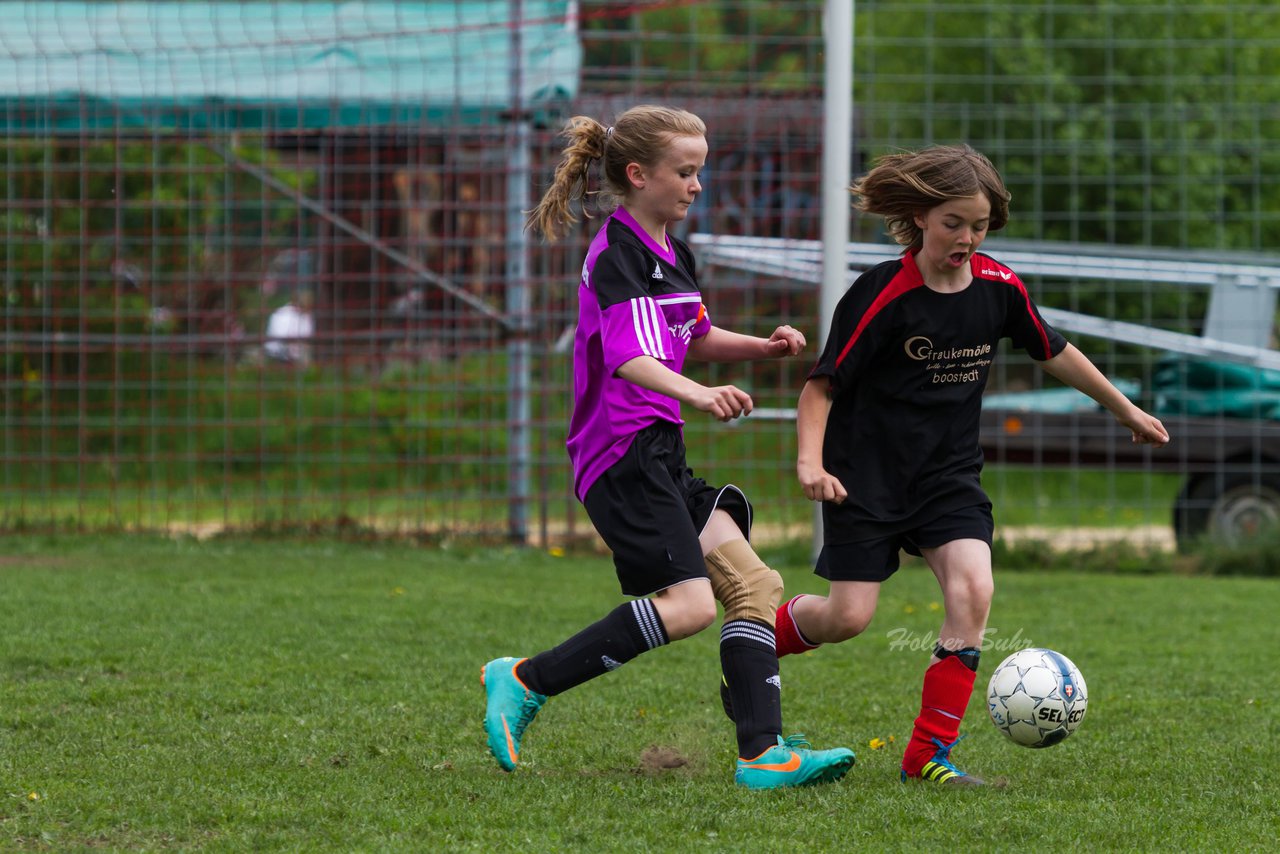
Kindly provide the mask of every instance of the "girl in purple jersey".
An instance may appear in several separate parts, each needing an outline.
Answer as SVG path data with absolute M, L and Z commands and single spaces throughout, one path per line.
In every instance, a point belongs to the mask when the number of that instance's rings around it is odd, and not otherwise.
M 683 220 L 697 197 L 708 148 L 702 119 L 681 110 L 641 105 L 623 113 L 610 128 L 588 117 L 575 117 L 564 130 L 568 143 L 552 183 L 528 223 L 553 240 L 574 221 L 573 205 L 586 196 L 589 166 L 599 160 L 606 206 L 615 206 L 591 242 L 579 282 L 579 315 L 574 348 L 574 407 L 567 444 L 574 471 L 575 492 L 612 554 L 623 593 L 634 598 L 554 648 L 528 658 L 500 658 L 486 664 L 481 673 L 488 697 L 485 724 L 490 750 L 505 771 L 516 768 L 523 733 L 547 698 L 615 669 L 644 652 L 700 632 L 715 620 L 717 599 L 725 608 L 720 648 L 723 676 L 734 703 L 738 748 L 735 782 L 750 788 L 797 786 L 839 779 L 855 761 L 849 749 L 811 750 L 801 737 L 781 738 L 780 684 L 772 623 L 782 592 L 781 576 L 764 565 L 748 544 L 752 508 L 736 486 L 714 487 L 694 475 L 686 463 L 681 429 L 683 404 L 726 422 L 752 411 L 751 396 L 732 385 L 707 387 L 682 374 L 686 358 L 730 362 L 798 355 L 805 345 L 804 335 L 789 326 L 778 327 L 768 339 L 733 333 L 711 324 L 698 287 L 693 256 L 686 244 L 668 233 L 668 224 Z
M 830 581 L 829 596 L 798 595 L 780 608 L 776 619 L 779 656 L 860 635 L 873 617 L 882 583 L 897 570 L 899 549 L 923 556 L 941 586 L 945 615 L 924 680 L 921 707 L 903 757 L 901 776 L 943 783 L 981 786 L 982 780 L 959 770 L 949 761 L 972 690 L 993 593 L 991 504 L 980 483 L 982 460 L 978 432 L 981 398 L 999 339 L 1007 337 L 1031 355 L 1047 373 L 1091 396 L 1132 433 L 1133 442 L 1164 446 L 1170 439 L 1161 422 L 1132 403 L 1080 352 L 1045 323 L 1015 272 L 977 251 L 988 233 L 1007 224 L 1009 194 L 993 164 L 968 146 L 939 146 L 885 157 L 852 187 L 859 211 L 884 216 L 890 236 L 906 248 L 901 257 L 870 269 L 850 287 L 835 310 L 830 337 L 799 398 L 797 475 L 807 498 L 823 503 L 824 544 L 815 571 Z

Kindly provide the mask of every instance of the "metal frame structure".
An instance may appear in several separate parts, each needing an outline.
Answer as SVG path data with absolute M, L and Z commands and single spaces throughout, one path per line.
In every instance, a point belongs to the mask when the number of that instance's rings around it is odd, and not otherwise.
M 1270 347 L 1280 280 L 1280 258 L 1250 255 L 1208 260 L 1202 256 L 1161 251 L 1045 242 L 991 240 L 983 245 L 1022 276 L 1105 281 L 1136 281 L 1185 287 L 1209 287 L 1211 291 L 1203 336 L 1192 335 L 1040 305 L 1044 318 L 1054 326 L 1070 332 L 1197 357 L 1219 359 L 1280 371 L 1280 353 Z M 728 237 L 694 234 L 688 240 L 699 254 L 701 263 L 781 277 L 809 285 L 822 283 L 822 246 L 820 242 L 751 237 Z M 845 254 L 844 288 L 848 287 L 864 269 L 897 256 L 901 248 L 888 244 L 849 242 Z

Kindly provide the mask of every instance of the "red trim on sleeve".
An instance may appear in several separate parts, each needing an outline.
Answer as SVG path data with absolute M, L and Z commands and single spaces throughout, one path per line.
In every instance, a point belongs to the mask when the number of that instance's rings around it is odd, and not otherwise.
M 882 290 L 864 313 L 851 336 L 838 355 L 833 369 L 838 369 L 857 340 L 874 317 L 890 303 L 910 290 L 923 285 L 923 280 L 911 254 L 905 254 L 902 259 L 902 267 Z
M 1034 307 L 1028 291 L 1025 285 L 1013 270 L 985 255 L 975 253 L 971 259 L 971 268 L 973 275 L 990 281 L 999 281 L 1014 287 L 1019 293 L 1026 306 L 1026 310 L 1034 325 L 1041 340 L 1045 361 L 1053 356 L 1046 330 Z

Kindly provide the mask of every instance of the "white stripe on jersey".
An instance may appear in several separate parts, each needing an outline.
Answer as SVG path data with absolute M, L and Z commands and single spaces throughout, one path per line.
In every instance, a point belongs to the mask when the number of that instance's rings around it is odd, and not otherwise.
M 672 358 L 665 350 L 664 337 L 662 333 L 665 329 L 665 316 L 658 307 L 657 303 L 650 299 L 649 304 L 652 315 L 652 319 L 655 336 L 660 354 L 660 358 L 664 360 Z
M 652 298 L 642 297 L 629 300 L 637 339 L 643 354 L 662 360 L 668 359 L 662 344 L 662 326 L 659 320 L 659 311 Z
M 661 305 L 688 303 L 700 303 L 702 299 L 701 295 L 675 295 L 677 296 L 657 297 L 652 298 Z
M 655 348 L 651 336 L 648 331 L 647 316 L 641 304 L 644 298 L 637 298 L 629 301 L 629 305 L 632 315 L 635 335 L 642 352 L 647 355 L 656 357 L 654 352 Z

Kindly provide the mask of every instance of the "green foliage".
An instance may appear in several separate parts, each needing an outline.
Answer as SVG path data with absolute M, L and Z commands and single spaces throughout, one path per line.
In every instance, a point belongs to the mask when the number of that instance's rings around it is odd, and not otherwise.
M 113 373 L 111 382 L 38 386 L 41 392 L 12 406 L 4 435 L 13 456 L 43 460 L 42 465 L 16 467 L 7 474 L 8 489 L 40 494 L 43 482 L 77 485 L 82 495 L 136 483 L 149 492 L 176 494 L 197 485 L 230 490 L 225 498 L 253 502 L 255 488 L 282 489 L 320 501 L 329 496 L 387 491 L 407 495 L 447 488 L 450 502 L 504 488 L 507 442 L 504 361 L 481 355 L 454 361 L 425 362 L 372 374 L 315 366 L 304 371 L 282 370 L 273 364 L 229 366 L 193 355 L 153 356 L 122 381 Z M 546 478 L 549 489 L 565 490 L 568 462 L 558 453 Z M 567 390 L 561 386 L 541 391 L 556 411 L 567 411 Z
M 1024 466 L 1020 465 L 987 465 L 983 473 L 983 485 L 993 502 L 997 531 L 1006 526 L 1103 527 L 1168 524 L 1173 504 L 1183 479 L 1180 475 L 1169 473 L 1122 472 L 1093 469 Z
M 1280 150 L 1271 142 L 1280 137 L 1280 52 L 1280 11 L 1265 4 L 1080 0 L 1071 4 L 922 0 L 875 0 L 856 4 L 853 53 L 857 156 L 863 165 L 884 152 L 936 143 L 967 142 L 993 157 L 1013 194 L 1013 214 L 1005 237 L 1180 249 L 1272 251 L 1280 242 Z M 623 21 L 604 13 L 588 17 L 586 67 L 605 81 L 620 64 L 632 68 L 630 79 L 696 82 L 699 93 L 811 92 L 822 78 L 821 0 L 782 3 L 751 0 L 733 4 L 693 3 L 630 13 Z M 1043 304 L 1198 335 L 1208 302 L 1204 290 L 1080 282 L 1030 283 Z M 856 218 L 852 228 L 859 239 L 880 240 L 883 229 L 878 217 Z
M 1010 184 L 1016 210 L 1009 235 L 1075 241 L 1217 249 L 1269 249 L 1280 235 L 1272 178 L 1280 169 L 1280 153 L 1262 142 L 1272 138 L 1278 118 L 1272 108 L 1280 94 L 1280 56 L 1270 48 L 1280 31 L 1280 13 L 1260 5 L 1186 3 L 1156 6 L 1137 0 L 1069 4 L 939 4 L 917 0 L 858 4 L 855 88 L 872 151 L 931 142 L 966 140 L 995 158 Z
M 15 364 L 3 438 L 11 458 L 35 461 L 4 469 L 6 525 L 32 523 L 66 514 L 86 525 L 197 523 L 213 512 L 235 525 L 311 524 L 386 512 L 388 524 L 409 516 L 419 527 L 478 520 L 478 502 L 501 504 L 508 492 L 506 362 L 498 353 L 387 366 L 377 371 L 317 365 L 301 371 L 249 364 L 231 366 L 192 354 L 153 354 L 131 372 L 81 386 L 48 382 L 38 371 Z M 1176 475 L 989 465 L 983 475 L 1000 526 L 1104 527 L 1166 524 L 1182 480 Z M 811 530 L 815 510 L 795 486 L 793 423 L 746 418 L 729 426 L 692 414 L 684 432 L 693 468 L 712 483 L 740 485 L 757 506 L 757 529 L 766 541 L 785 540 Z M 581 512 L 568 484 L 572 472 L 562 446 L 571 403 L 561 361 L 548 358 L 536 370 L 532 432 L 532 479 L 540 509 L 556 527 Z M 750 391 L 759 407 L 789 407 L 793 401 L 786 376 L 740 375 L 721 366 L 700 366 L 705 383 L 732 382 Z
M 1146 574 L 1171 572 L 1175 565 L 1171 554 L 1157 549 L 1139 547 L 1127 542 L 1097 544 L 1084 548 L 1057 548 L 1046 539 L 1033 539 L 1011 542 L 1000 537 L 998 533 L 991 552 L 998 576 L 1007 571 L 1022 570 Z
M 605 557 L 557 558 L 526 549 L 461 550 L 314 539 L 264 541 L 22 536 L 3 540 L 0 655 L 6 697 L 0 712 L 0 848 L 12 850 L 349 851 L 914 850 L 935 845 L 940 824 L 951 850 L 1026 849 L 1064 845 L 1091 850 L 1269 850 L 1275 836 L 1274 789 L 1257 772 L 1280 764 L 1274 692 L 1266 691 L 1252 650 L 1273 620 L 1274 580 L 1013 572 L 1001 579 L 989 625 L 994 628 L 955 758 L 962 768 L 1011 778 L 1001 792 L 958 792 L 898 782 L 897 768 L 919 701 L 920 676 L 941 617 L 936 580 L 920 567 L 907 567 L 884 586 L 873 627 L 855 640 L 782 661 L 786 731 L 806 731 L 816 746 L 850 745 L 859 762 L 842 783 L 804 790 L 753 793 L 733 786 L 734 736 L 718 705 L 718 638 L 714 629 L 638 658 L 621 670 L 551 700 L 527 733 L 520 770 L 501 773 L 485 749 L 478 667 L 491 656 L 529 654 L 558 642 L 619 603 L 612 567 Z M 1046 751 L 1014 747 L 986 722 L 981 689 L 1010 641 L 1060 649 L 1082 669 L 1090 691 L 1089 713 L 1071 739 Z M 801 565 L 779 564 L 791 592 L 823 592 L 824 584 Z M 656 745 L 686 762 L 662 769 L 643 758 Z
M 252 236 L 250 256 L 277 240 L 296 239 L 299 227 L 296 205 L 264 189 L 257 179 L 234 168 L 209 146 L 178 140 L 132 141 L 30 140 L 14 138 L 3 142 L 9 210 L 3 215 L 4 239 L 0 241 L 0 264 L 4 271 L 4 316 L 11 329 L 37 329 L 47 338 L 61 334 L 87 338 L 83 346 L 27 346 L 14 363 L 16 348 L 6 353 L 6 373 L 29 369 L 57 378 L 81 375 L 93 379 L 146 373 L 148 357 L 138 348 L 123 348 L 102 359 L 103 340 L 153 335 L 163 351 L 163 339 L 172 332 L 210 332 L 202 323 L 232 321 L 251 301 L 255 288 L 236 287 L 238 275 L 261 264 L 259 257 L 246 259 L 241 236 Z M 230 152 L 235 158 L 267 168 L 284 183 L 306 190 L 316 181 L 313 172 L 285 168 L 267 146 L 244 140 Z
M 810 0 L 745 0 L 731 4 L 696 3 L 634 11 L 622 22 L 606 16 L 587 16 L 583 26 L 588 35 L 584 65 L 598 73 L 617 65 L 624 56 L 631 76 L 678 74 L 698 81 L 701 92 L 740 92 L 745 86 L 756 92 L 795 92 L 812 90 L 822 71 L 820 54 L 810 46 L 820 37 L 821 15 Z M 611 32 L 613 39 L 589 38 L 592 33 Z M 626 39 L 622 48 L 614 39 Z
M 1192 553 L 1193 565 L 1196 570 L 1205 574 L 1223 576 L 1251 576 L 1280 578 L 1280 527 L 1270 526 L 1253 537 L 1234 543 L 1204 542 L 1195 547 Z

